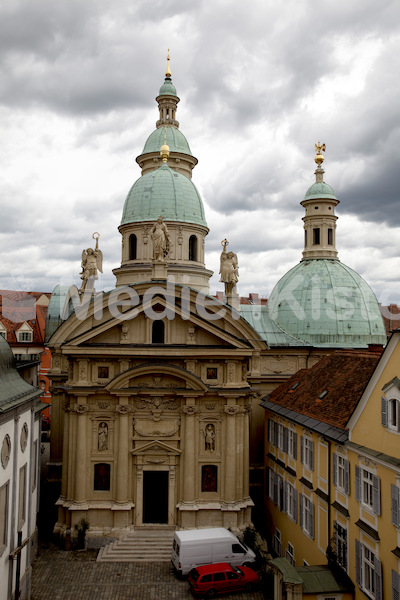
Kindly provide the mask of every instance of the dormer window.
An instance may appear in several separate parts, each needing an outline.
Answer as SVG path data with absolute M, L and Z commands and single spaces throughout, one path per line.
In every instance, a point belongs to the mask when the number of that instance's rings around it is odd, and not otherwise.
M 18 342 L 28 342 L 28 343 L 32 342 L 33 338 L 33 336 L 32 332 L 26 331 L 19 331 L 18 334 Z
M 0 336 L 7 340 L 7 331 L 3 324 L 1 322 L 0 324 Z

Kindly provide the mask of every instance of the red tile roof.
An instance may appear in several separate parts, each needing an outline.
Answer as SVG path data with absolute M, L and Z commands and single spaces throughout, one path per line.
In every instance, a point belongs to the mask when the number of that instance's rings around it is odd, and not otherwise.
M 267 398 L 270 402 L 339 428 L 345 429 L 350 417 L 355 409 L 384 349 L 375 347 L 369 351 L 339 350 L 323 358 L 310 369 L 302 369 L 273 391 Z

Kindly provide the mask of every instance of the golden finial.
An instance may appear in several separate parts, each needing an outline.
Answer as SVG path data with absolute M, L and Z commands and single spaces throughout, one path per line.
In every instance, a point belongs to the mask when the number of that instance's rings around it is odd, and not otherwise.
M 169 63 L 170 59 L 169 50 L 168 48 L 167 63 L 167 69 L 165 75 L 166 77 L 170 78 L 171 76 L 170 65 Z
M 324 155 L 323 157 L 322 152 L 325 152 L 326 148 L 325 144 L 321 144 L 319 140 L 318 143 L 319 144 L 315 144 L 315 148 L 316 154 L 315 159 L 314 159 L 318 167 L 322 164 L 324 160 Z
M 170 151 L 169 147 L 166 142 L 167 131 L 166 130 L 166 126 L 164 126 L 164 143 L 161 148 L 160 150 L 160 154 L 164 163 L 166 163 L 169 155 Z

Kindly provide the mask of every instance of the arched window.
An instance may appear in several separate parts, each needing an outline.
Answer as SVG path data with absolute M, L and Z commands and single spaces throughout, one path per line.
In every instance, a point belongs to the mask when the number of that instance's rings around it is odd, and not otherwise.
M 164 321 L 160 320 L 155 320 L 157 321 L 153 321 L 152 328 L 152 343 L 155 344 L 161 344 L 165 343 L 165 325 Z
M 135 234 L 131 234 L 129 237 L 129 260 L 133 260 L 137 258 L 137 238 Z
M 192 261 L 197 261 L 197 236 L 193 235 L 189 237 L 189 260 Z

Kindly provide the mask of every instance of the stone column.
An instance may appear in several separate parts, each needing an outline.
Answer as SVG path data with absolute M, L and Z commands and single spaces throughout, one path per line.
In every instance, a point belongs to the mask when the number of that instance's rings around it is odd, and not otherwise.
M 76 441 L 75 472 L 75 495 L 74 500 L 78 503 L 84 503 L 87 499 L 87 442 L 88 438 L 87 433 L 87 421 L 86 414 L 88 410 L 87 399 L 84 395 L 77 398 L 77 402 L 74 406 L 73 409 L 77 416 Z
M 117 405 L 116 410 L 119 415 L 118 422 L 118 447 L 117 449 L 116 500 L 117 504 L 123 504 L 129 501 L 129 452 L 130 448 L 129 425 L 129 418 L 130 410 L 127 397 L 120 397 L 120 403 Z
M 195 482 L 196 472 L 195 465 L 197 461 L 195 459 L 197 454 L 195 450 L 195 415 L 198 411 L 198 407 L 194 405 L 189 405 L 187 404 L 183 406 L 183 411 L 185 415 L 185 433 L 183 455 L 182 457 L 184 462 L 183 471 L 183 502 L 189 502 L 195 500 Z
M 228 400 L 228 404 L 224 408 L 226 415 L 227 413 L 226 424 L 225 453 L 225 479 L 225 487 L 224 500 L 228 502 L 232 502 L 236 500 L 236 430 L 235 424 L 236 422 L 235 416 L 239 410 L 239 406 L 235 405 L 235 400 Z

